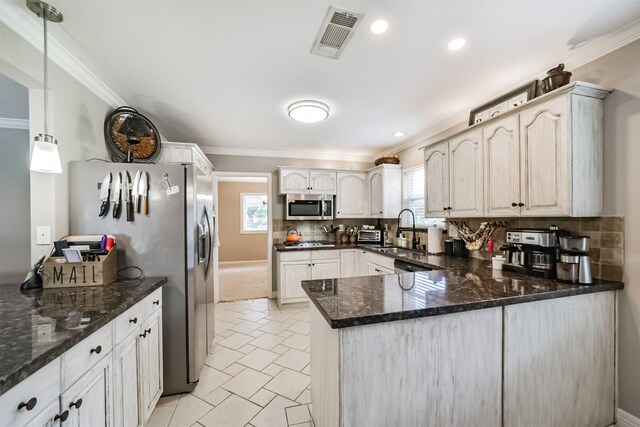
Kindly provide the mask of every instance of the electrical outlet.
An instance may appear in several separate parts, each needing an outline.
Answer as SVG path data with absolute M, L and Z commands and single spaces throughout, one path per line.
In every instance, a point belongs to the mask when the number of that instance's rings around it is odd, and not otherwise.
M 39 245 L 47 245 L 51 244 L 51 236 L 50 227 L 48 226 L 37 226 L 36 229 L 36 244 Z

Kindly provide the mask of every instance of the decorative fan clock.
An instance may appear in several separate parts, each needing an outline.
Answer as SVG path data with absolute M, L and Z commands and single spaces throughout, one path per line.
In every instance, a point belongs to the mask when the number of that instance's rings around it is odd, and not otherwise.
M 111 159 L 116 162 L 129 161 L 151 162 L 160 154 L 161 144 L 161 138 L 154 124 L 147 118 L 133 108 L 124 106 L 118 108 L 106 117 L 104 125 L 105 140 L 108 149 L 111 155 Z

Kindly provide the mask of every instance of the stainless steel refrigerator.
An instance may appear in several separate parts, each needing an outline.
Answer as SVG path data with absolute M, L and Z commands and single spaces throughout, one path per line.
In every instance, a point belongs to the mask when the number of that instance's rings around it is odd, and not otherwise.
M 214 336 L 212 251 L 215 216 L 213 210 L 212 181 L 192 165 L 170 165 L 107 163 L 93 162 L 72 162 L 70 166 L 70 233 L 75 235 L 92 234 L 110 234 L 115 236 L 118 258 L 118 269 L 137 265 L 148 276 L 167 276 L 168 282 L 163 288 L 163 337 L 164 395 L 191 391 L 196 385 Z M 106 216 L 99 217 L 101 203 L 99 186 L 106 174 L 111 172 L 113 185 L 119 172 L 128 172 L 132 180 L 139 169 L 148 175 L 148 214 L 134 213 L 133 221 L 128 221 L 123 199 L 119 218 L 113 218 L 113 202 Z M 135 277 L 135 270 L 125 270 L 123 274 Z M 175 191 L 167 191 L 169 184 Z

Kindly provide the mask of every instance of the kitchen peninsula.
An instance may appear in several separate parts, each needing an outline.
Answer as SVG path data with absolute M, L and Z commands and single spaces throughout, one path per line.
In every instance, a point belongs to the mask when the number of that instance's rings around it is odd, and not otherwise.
M 566 285 L 555 281 L 493 271 L 488 262 L 409 253 L 401 258 L 432 269 L 424 272 L 306 281 L 302 287 L 311 300 L 311 384 L 314 420 L 318 427 L 335 426 L 439 425 L 458 426 L 568 425 L 592 426 L 611 425 L 615 421 L 614 383 L 616 292 L 624 286 L 616 282 L 597 281 L 591 286 Z

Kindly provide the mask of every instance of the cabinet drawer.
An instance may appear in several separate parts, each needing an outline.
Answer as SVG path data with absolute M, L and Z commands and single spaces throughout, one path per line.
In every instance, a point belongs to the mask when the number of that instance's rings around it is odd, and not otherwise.
M 389 270 L 393 272 L 395 268 L 394 265 L 394 258 L 384 256 L 367 252 L 365 255 L 365 259 L 367 263 L 372 263 L 382 267 Z
M 282 252 L 280 255 L 280 262 L 297 261 L 311 261 L 311 251 L 305 251 L 295 250 L 291 252 Z
M 340 258 L 340 250 L 319 250 L 317 251 L 313 251 L 311 254 L 313 260 L 317 260 L 334 259 L 339 260 Z
M 122 342 L 129 334 L 138 329 L 145 319 L 143 315 L 142 305 L 138 303 L 117 317 L 114 322 L 114 326 L 115 346 Z
M 53 402 L 57 402 L 60 391 L 60 358 L 58 358 L 33 374 L 0 397 L 0 426 L 22 426 L 27 424 L 42 412 Z M 31 401 L 31 405 L 35 403 L 30 410 L 25 407 L 17 408 L 22 404 L 26 404 Z
M 65 390 L 75 383 L 81 376 L 94 366 L 101 360 L 109 355 L 112 349 L 112 345 L 113 337 L 112 332 L 113 322 L 110 323 L 89 336 L 62 355 L 62 367 L 63 383 L 61 389 Z
M 142 318 L 143 321 L 146 321 L 151 315 L 155 311 L 162 307 L 162 288 L 159 288 L 149 295 L 136 305 L 140 306 Z

